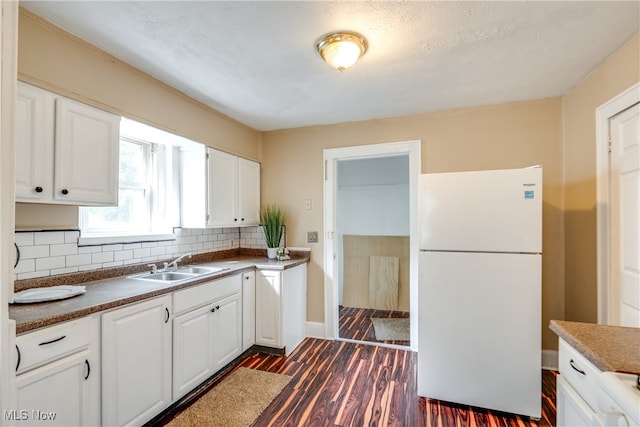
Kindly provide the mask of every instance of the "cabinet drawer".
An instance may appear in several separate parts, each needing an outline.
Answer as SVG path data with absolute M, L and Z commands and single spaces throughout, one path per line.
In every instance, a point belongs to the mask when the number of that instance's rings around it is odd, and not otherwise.
M 601 371 L 581 354 L 561 338 L 559 341 L 559 369 L 560 373 L 564 378 L 578 393 L 587 403 L 592 408 L 597 408 L 597 391 L 599 387 L 599 382 L 598 378 Z
M 240 292 L 242 274 L 226 277 L 208 282 L 201 285 L 191 287 L 174 293 L 174 315 L 178 315 L 184 312 L 207 304 L 214 300 L 231 294 Z
M 16 366 L 17 364 L 17 374 L 55 360 L 89 346 L 91 340 L 90 317 L 86 317 L 80 319 L 52 326 L 36 331 L 23 334 L 16 337 L 17 354 Z

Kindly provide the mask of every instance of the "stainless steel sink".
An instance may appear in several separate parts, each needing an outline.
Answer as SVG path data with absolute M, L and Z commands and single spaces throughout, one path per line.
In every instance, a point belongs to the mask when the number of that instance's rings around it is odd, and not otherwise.
M 128 276 L 133 279 L 146 280 L 160 282 L 173 282 L 190 279 L 197 278 L 197 277 L 226 270 L 229 268 L 215 267 L 193 266 L 186 266 L 174 271 L 150 272 Z
M 185 273 L 199 275 L 210 274 L 226 270 L 229 268 L 215 267 L 191 266 L 186 266 L 178 269 L 177 271 L 181 273 Z
M 132 276 L 132 278 L 147 280 L 160 281 L 170 282 L 174 281 L 178 281 L 196 277 L 198 276 L 196 274 L 192 274 L 177 272 L 162 272 L 160 273 L 147 273 L 140 275 Z

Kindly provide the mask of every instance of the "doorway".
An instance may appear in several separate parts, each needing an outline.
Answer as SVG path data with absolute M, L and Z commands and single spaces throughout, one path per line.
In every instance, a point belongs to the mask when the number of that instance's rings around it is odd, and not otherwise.
M 640 82 L 600 107 L 596 110 L 597 172 L 598 210 L 597 214 L 598 240 L 598 322 L 604 324 L 636 327 L 640 326 L 640 229 Z
M 421 170 L 420 141 L 407 141 L 325 150 L 325 245 L 325 336 L 332 339 L 355 340 L 387 345 L 417 348 L 417 220 L 418 178 Z M 379 319 L 409 319 L 409 339 L 376 339 L 372 316 L 378 324 L 387 322 Z M 371 329 L 353 337 L 346 332 L 347 320 L 352 326 L 363 320 Z M 397 328 L 397 322 L 391 321 L 392 325 L 382 325 L 383 334 Z

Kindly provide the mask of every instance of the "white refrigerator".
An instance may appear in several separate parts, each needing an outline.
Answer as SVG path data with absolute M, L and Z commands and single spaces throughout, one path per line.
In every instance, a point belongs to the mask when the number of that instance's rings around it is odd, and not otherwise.
M 425 174 L 420 177 L 420 225 L 418 345 L 418 394 L 424 397 L 539 418 L 541 414 L 541 264 L 542 240 L 542 167 L 472 172 Z

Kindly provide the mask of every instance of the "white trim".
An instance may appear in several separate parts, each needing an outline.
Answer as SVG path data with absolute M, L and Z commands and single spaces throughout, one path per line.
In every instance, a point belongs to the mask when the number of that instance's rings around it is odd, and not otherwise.
M 15 321 L 8 319 L 8 305 L 13 299 L 13 248 L 15 220 L 15 115 L 17 76 L 18 1 L 1 1 L 0 6 L 0 95 L 0 252 L 0 379 L 0 408 L 4 410 L 16 408 L 17 402 L 17 392 L 15 378 Z M 0 425 L 12 425 L 11 421 L 0 419 Z
M 608 149 L 609 119 L 624 110 L 640 101 L 640 82 L 635 84 L 615 97 L 600 106 L 596 110 L 596 168 L 597 190 L 597 272 L 597 319 L 599 324 L 612 324 L 616 320 L 612 319 L 609 283 L 611 283 L 610 258 L 610 239 L 609 230 L 610 226 L 609 211 L 609 156 Z
M 411 350 L 418 351 L 418 241 L 417 237 L 418 223 L 417 213 L 418 207 L 419 176 L 421 172 L 421 140 L 412 140 L 397 142 L 365 145 L 324 150 L 325 179 L 324 184 L 324 266 L 325 278 L 324 282 L 325 292 L 325 336 L 329 339 L 336 339 L 338 335 L 338 294 L 336 290 L 337 282 L 333 280 L 337 275 L 337 267 L 334 262 L 334 252 L 333 243 L 336 220 L 335 215 L 336 180 L 336 161 L 341 160 L 391 156 L 396 155 L 409 155 L 410 228 L 410 310 Z
M 553 370 L 558 370 L 558 351 L 554 350 L 542 350 L 541 360 L 542 362 L 542 369 Z
M 306 321 L 306 337 L 325 339 L 325 324 L 321 322 Z
M 138 243 L 147 242 L 168 241 L 172 241 L 176 240 L 176 236 L 173 234 L 141 234 L 137 235 L 106 236 L 78 237 L 78 247 L 87 246 L 93 246 L 114 244 L 123 243 Z

